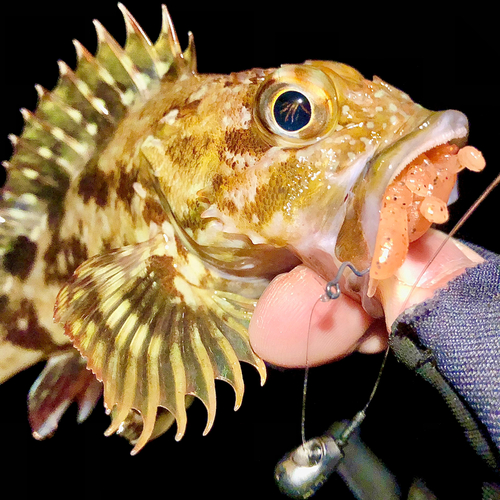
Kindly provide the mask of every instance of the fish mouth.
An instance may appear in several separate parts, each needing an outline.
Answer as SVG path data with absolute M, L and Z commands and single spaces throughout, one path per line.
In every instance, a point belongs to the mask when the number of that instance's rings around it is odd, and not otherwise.
M 455 144 L 459 147 L 463 147 L 466 143 L 468 135 L 468 120 L 464 114 L 455 110 L 444 111 L 431 113 L 420 125 L 376 156 L 369 162 L 363 182 L 365 192 L 364 201 L 360 216 L 360 221 L 365 240 L 369 250 L 369 254 L 373 256 L 379 225 L 380 209 L 385 192 L 393 180 L 414 160 L 422 154 L 438 146 L 450 143 Z
M 438 112 L 430 112 L 424 121 L 414 127 L 402 137 L 374 156 L 366 163 L 363 171 L 352 191 L 350 203 L 336 241 L 335 256 L 339 263 L 349 261 L 359 270 L 370 268 L 370 272 L 359 279 L 352 275 L 345 289 L 347 293 L 360 299 L 366 311 L 374 317 L 379 317 L 383 315 L 380 305 L 374 296 L 378 280 L 385 279 L 393 275 L 405 260 L 410 242 L 415 240 L 427 231 L 431 224 L 428 219 L 421 224 L 421 203 L 406 184 L 410 170 L 417 166 L 422 158 L 432 158 L 438 150 L 449 149 L 454 150 L 453 156 L 458 157 L 459 149 L 466 145 L 468 134 L 468 120 L 463 113 L 453 110 Z M 399 187 L 403 184 L 402 191 L 407 190 L 405 204 L 393 196 L 395 186 Z M 447 189 L 451 191 L 456 179 L 456 173 L 446 178 Z M 419 225 L 417 232 L 410 219 L 415 215 Z M 438 165 L 429 160 L 430 165 L 437 171 Z M 444 202 L 448 201 L 449 191 L 442 190 L 442 194 L 447 192 Z M 439 184 L 443 179 L 432 178 Z M 386 209 L 391 204 L 389 215 Z M 425 200 L 426 194 L 420 200 Z

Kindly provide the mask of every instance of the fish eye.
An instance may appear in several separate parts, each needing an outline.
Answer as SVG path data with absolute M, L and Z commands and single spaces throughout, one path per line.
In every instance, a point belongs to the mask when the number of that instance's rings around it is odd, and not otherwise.
M 280 94 L 276 99 L 273 106 L 273 114 L 277 125 L 287 132 L 295 132 L 300 130 L 306 126 L 311 120 L 311 116 L 312 112 L 309 100 L 303 93 L 293 90 L 289 90 Z
M 338 121 L 337 96 L 334 84 L 324 72 L 312 66 L 304 65 L 300 66 L 284 66 L 273 73 L 266 79 L 257 93 L 254 113 L 258 127 L 270 143 L 283 147 L 300 147 L 311 144 L 324 137 L 334 128 Z

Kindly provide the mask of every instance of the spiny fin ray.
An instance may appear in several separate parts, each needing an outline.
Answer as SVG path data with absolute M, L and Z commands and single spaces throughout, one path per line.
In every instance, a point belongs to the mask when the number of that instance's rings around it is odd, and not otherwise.
M 167 8 L 162 5 L 162 28 L 156 44 L 152 44 L 127 10 L 120 4 L 127 28 L 127 41 L 123 49 L 97 21 L 98 46 L 96 56 L 92 56 L 81 44 L 75 42 L 77 54 L 77 68 L 73 71 L 63 61 L 59 62 L 60 74 L 58 82 L 52 92 L 36 86 L 39 98 L 35 113 L 24 112 L 25 124 L 22 135 L 15 140 L 13 155 L 8 163 L 9 170 L 4 192 L 16 197 L 26 193 L 35 195 L 38 200 L 27 209 L 38 215 L 39 225 L 43 225 L 49 203 L 56 199 L 62 200 L 71 182 L 104 147 L 130 106 L 139 101 L 148 99 L 159 87 L 160 81 L 173 65 L 169 78 L 174 78 L 192 70 L 192 63 L 185 63 Z M 12 226 L 7 222 L 0 225 L 1 240 L 23 234 L 30 236 L 29 230 L 21 225 Z M 7 195 L 0 200 L 0 220 L 12 221 L 20 216 L 8 213 L 16 203 L 10 202 Z
M 162 5 L 162 25 L 160 34 L 154 46 L 160 60 L 163 65 L 162 70 L 164 75 L 173 64 L 178 64 L 182 57 L 182 53 L 178 38 L 170 16 L 165 5 Z
M 189 39 L 188 48 L 184 51 L 183 56 L 189 70 L 193 73 L 197 73 L 197 61 L 195 45 L 193 33 L 189 31 L 188 35 Z
M 160 58 L 151 42 L 140 26 L 123 4 L 119 3 L 118 6 L 124 17 L 126 25 L 127 36 L 124 50 L 131 58 L 136 66 L 143 74 L 147 74 L 153 80 L 160 80 L 164 73 Z

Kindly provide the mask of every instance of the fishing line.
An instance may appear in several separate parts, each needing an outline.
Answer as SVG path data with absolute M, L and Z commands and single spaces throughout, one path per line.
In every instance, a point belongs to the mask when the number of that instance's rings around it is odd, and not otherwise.
M 307 390 L 309 374 L 309 348 L 311 332 L 312 319 L 316 308 L 319 303 L 337 299 L 341 296 L 340 283 L 345 270 L 348 267 L 356 276 L 361 277 L 368 273 L 370 269 L 370 267 L 359 272 L 352 263 L 347 261 L 342 263 L 334 279 L 328 282 L 325 287 L 325 293 L 320 296 L 315 303 L 310 314 L 305 353 L 305 366 L 302 399 L 301 428 L 301 435 L 302 443 L 305 447 L 306 442 L 305 433 L 306 402 L 307 396 Z M 364 409 L 367 407 L 372 398 L 381 375 L 380 371 L 377 381 L 367 404 Z M 385 357 L 382 364 L 382 368 L 385 364 Z
M 388 356 L 389 348 L 386 349 L 376 380 L 368 399 L 362 410 L 358 411 L 350 421 L 342 424 L 338 433 L 334 424 L 322 436 L 305 441 L 305 410 L 309 365 L 308 352 L 313 312 L 318 303 L 338 299 L 341 294 L 339 283 L 347 266 L 356 276 L 361 277 L 369 272 L 369 268 L 359 272 L 351 263 L 346 262 L 341 265 L 335 278 L 325 286 L 325 293 L 321 295 L 315 303 L 309 321 L 309 327 L 306 350 L 306 365 L 304 379 L 301 428 L 302 436 L 302 444 L 297 448 L 286 454 L 277 464 L 275 470 L 275 480 L 281 492 L 292 498 L 301 499 L 309 498 L 327 481 L 329 477 L 337 468 L 344 456 L 343 448 L 347 445 L 349 438 L 364 420 L 367 409 L 373 399 L 380 382 Z

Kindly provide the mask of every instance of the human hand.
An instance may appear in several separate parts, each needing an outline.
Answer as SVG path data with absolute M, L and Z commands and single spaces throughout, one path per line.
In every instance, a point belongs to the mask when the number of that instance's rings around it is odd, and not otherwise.
M 258 303 L 249 328 L 251 345 L 257 354 L 267 361 L 278 366 L 293 367 L 322 364 L 342 358 L 353 352 L 375 353 L 385 349 L 391 325 L 403 310 L 429 298 L 450 280 L 483 261 L 479 255 L 456 240 L 450 238 L 421 278 L 416 288 L 410 293 L 415 282 L 424 268 L 446 237 L 442 232 L 431 230 L 411 245 L 405 262 L 394 277 L 380 282 L 377 294 L 385 313 L 385 320 L 375 320 L 366 313 L 358 302 L 343 294 L 338 299 L 322 302 L 317 299 L 324 293 L 326 282 L 308 268 L 302 265 L 287 273 L 277 276 L 267 288 Z

